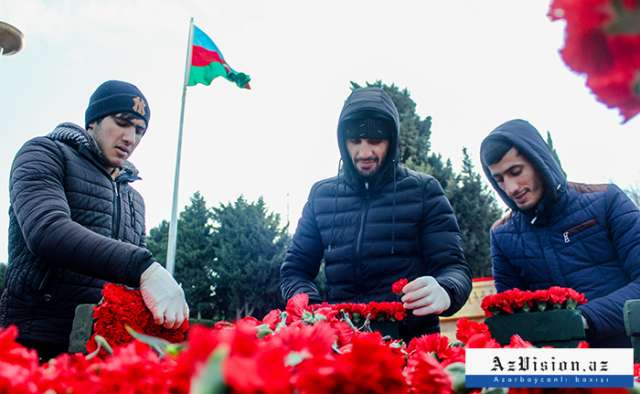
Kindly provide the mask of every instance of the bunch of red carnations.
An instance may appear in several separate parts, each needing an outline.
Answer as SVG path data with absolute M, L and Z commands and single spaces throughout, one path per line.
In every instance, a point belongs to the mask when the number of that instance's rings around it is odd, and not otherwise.
M 549 17 L 553 20 L 566 20 L 565 44 L 560 52 L 563 60 L 574 72 L 586 74 L 586 83 L 599 100 L 610 108 L 618 108 L 625 122 L 640 113 L 640 0 L 553 0 L 549 12 Z
M 482 301 L 481 306 L 487 317 L 503 314 L 510 314 L 524 312 L 532 312 L 549 310 L 554 309 L 574 309 L 579 305 L 588 302 L 584 295 L 570 288 L 565 288 L 555 286 L 545 290 L 527 291 L 516 289 L 507 290 L 503 292 L 487 296 Z
M 154 322 L 153 316 L 146 306 L 139 290 L 131 289 L 124 286 L 108 283 L 103 287 L 103 297 L 101 301 L 94 309 L 93 315 L 94 321 L 92 338 L 87 342 L 86 348 L 89 353 L 94 352 L 97 348 L 96 336 L 102 336 L 111 347 L 122 345 L 132 342 L 134 338 L 126 328 L 127 325 L 136 332 L 163 339 L 172 343 L 177 343 L 185 341 L 189 327 L 187 320 L 178 329 L 168 329 Z M 100 353 L 103 357 L 108 352 L 101 350 Z
M 139 341 L 114 347 L 113 353 L 103 358 L 88 358 L 81 354 L 64 354 L 39 366 L 36 355 L 15 342 L 16 328 L 0 329 L 0 392 L 21 393 L 55 392 L 60 393 L 224 393 L 288 393 L 311 394 L 338 393 L 412 393 L 443 394 L 472 392 L 479 393 L 479 389 L 472 391 L 464 388 L 464 347 L 499 347 L 484 324 L 463 319 L 458 322 L 457 342 L 451 342 L 443 335 L 433 334 L 416 338 L 406 345 L 400 341 L 386 340 L 378 333 L 357 331 L 330 309 L 312 309 L 305 294 L 291 300 L 284 311 L 274 310 L 262 320 L 248 317 L 232 323 L 222 322 L 211 328 L 196 326 L 190 330 L 188 340 L 180 347 L 153 348 Z M 514 336 L 509 347 L 527 347 L 532 345 Z

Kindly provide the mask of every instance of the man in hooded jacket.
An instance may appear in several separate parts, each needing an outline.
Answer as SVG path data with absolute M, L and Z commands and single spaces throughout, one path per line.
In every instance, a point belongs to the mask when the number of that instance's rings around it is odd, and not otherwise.
M 98 87 L 91 97 L 85 113 L 85 128 L 71 123 L 62 123 L 46 136 L 33 138 L 25 143 L 15 157 L 10 173 L 9 256 L 4 291 L 0 299 L 0 327 L 16 325 L 19 331 L 18 342 L 37 351 L 43 361 L 67 350 L 75 309 L 78 304 L 99 302 L 105 281 L 139 287 L 144 301 L 157 323 L 175 329 L 188 317 L 188 309 L 182 289 L 167 271 L 154 260 L 145 243 L 145 206 L 141 196 L 130 184 L 140 178 L 134 166 L 127 161 L 145 134 L 150 120 L 150 110 L 145 97 L 135 85 L 121 81 L 107 81 Z
M 405 339 L 439 331 L 438 315 L 450 316 L 464 305 L 471 291 L 471 274 L 463 254 L 459 229 L 454 213 L 439 183 L 433 177 L 410 170 L 399 164 L 399 114 L 391 98 L 379 87 L 355 89 L 344 104 L 338 123 L 338 144 L 343 164 L 337 176 L 317 182 L 312 188 L 281 270 L 281 289 L 285 301 L 299 293 L 307 293 L 313 303 L 323 301 L 314 281 L 324 258 L 329 303 L 385 301 L 398 301 L 390 289 L 393 282 L 403 277 L 411 280 L 403 289 L 402 303 L 413 312 L 401 325 L 400 334 Z
M 640 213 L 634 203 L 614 184 L 591 185 L 567 182 L 565 174 L 552 152 L 536 129 L 525 120 L 511 120 L 499 126 L 486 137 L 481 146 L 481 160 L 484 172 L 495 189 L 512 211 L 496 223 L 491 230 L 491 257 L 496 288 L 499 292 L 515 288 L 526 290 L 546 289 L 552 286 L 569 287 L 585 294 L 589 302 L 578 307 L 582 315 L 588 341 L 592 347 L 631 347 L 624 328 L 623 307 L 625 300 L 640 298 Z

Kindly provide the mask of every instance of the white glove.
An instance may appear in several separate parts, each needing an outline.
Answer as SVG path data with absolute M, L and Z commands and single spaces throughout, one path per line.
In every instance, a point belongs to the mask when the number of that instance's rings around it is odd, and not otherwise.
M 439 314 L 446 310 L 450 307 L 451 303 L 450 297 L 446 290 L 441 286 L 433 276 L 424 276 L 415 279 L 403 287 L 404 296 L 401 299 L 404 304 L 404 308 L 412 310 L 414 315 L 419 316 L 423 316 L 433 314 Z
M 582 320 L 583 324 L 585 330 L 588 330 L 589 328 L 588 321 L 586 319 L 584 315 L 581 315 Z
M 189 310 L 185 298 L 184 291 L 167 270 L 158 263 L 156 261 L 142 273 L 140 281 L 140 289 L 142 297 L 147 307 L 152 313 L 157 324 L 162 324 L 167 328 L 172 329 L 180 327 L 186 318 L 188 320 Z

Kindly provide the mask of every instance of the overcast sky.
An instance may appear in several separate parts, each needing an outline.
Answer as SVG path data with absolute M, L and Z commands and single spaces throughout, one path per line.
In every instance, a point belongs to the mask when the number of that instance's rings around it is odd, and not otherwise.
M 312 183 L 336 174 L 339 156 L 336 140 L 337 117 L 349 90 L 349 83 L 381 80 L 409 89 L 421 116 L 433 116 L 432 148 L 460 168 L 462 147 L 467 146 L 477 166 L 479 146 L 484 136 L 500 123 L 513 118 L 526 118 L 544 134 L 549 129 L 570 180 L 585 182 L 615 182 L 624 187 L 640 184 L 640 165 L 637 152 L 640 145 L 640 117 L 621 126 L 619 114 L 596 101 L 584 85 L 584 78 L 571 72 L 559 57 L 564 25 L 547 19 L 548 1 L 322 1 L 229 1 L 187 0 L 176 2 L 121 0 L 108 1 L 0 0 L 0 19 L 22 29 L 27 45 L 18 55 L 0 57 L 0 118 L 3 126 L 0 153 L 0 261 L 7 261 L 8 177 L 13 156 L 26 140 L 47 133 L 64 120 L 82 124 L 89 96 L 100 83 L 111 78 L 129 81 L 139 86 L 148 99 L 152 113 L 149 130 L 131 159 L 144 179 L 133 184 L 147 200 L 147 229 L 169 218 L 181 92 L 183 80 L 189 17 L 214 40 L 231 66 L 252 76 L 252 90 L 243 90 L 219 77 L 210 87 L 199 85 L 188 89 L 179 205 L 182 209 L 194 191 L 200 191 L 211 206 L 245 195 L 251 201 L 263 196 L 270 209 L 281 214 L 286 222 L 288 194 L 293 231 Z

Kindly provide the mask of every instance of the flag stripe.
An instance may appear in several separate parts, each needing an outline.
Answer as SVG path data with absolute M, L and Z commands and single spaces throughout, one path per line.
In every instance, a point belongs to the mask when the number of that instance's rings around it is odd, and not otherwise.
M 225 69 L 221 63 L 215 62 L 203 67 L 197 66 L 191 66 L 189 78 L 188 86 L 193 86 L 199 83 L 209 86 L 214 78 L 221 76 L 226 77 L 227 73 Z
M 209 86 L 216 77 L 222 76 L 226 79 L 234 83 L 241 88 L 251 89 L 249 83 L 251 79 L 249 75 L 233 70 L 226 62 L 221 52 L 211 39 L 201 30 L 197 26 L 193 25 L 193 31 L 191 53 L 191 64 L 189 78 L 187 86 L 193 86 L 199 83 Z
M 199 46 L 213 52 L 217 52 L 222 60 L 224 57 L 219 49 L 211 39 L 211 38 L 207 36 L 204 32 L 194 25 L 193 35 L 193 39 L 192 46 Z
M 214 52 L 200 46 L 194 45 L 192 48 L 192 53 L 191 66 L 206 66 L 213 62 L 222 63 L 226 62 L 219 56 L 219 52 Z

